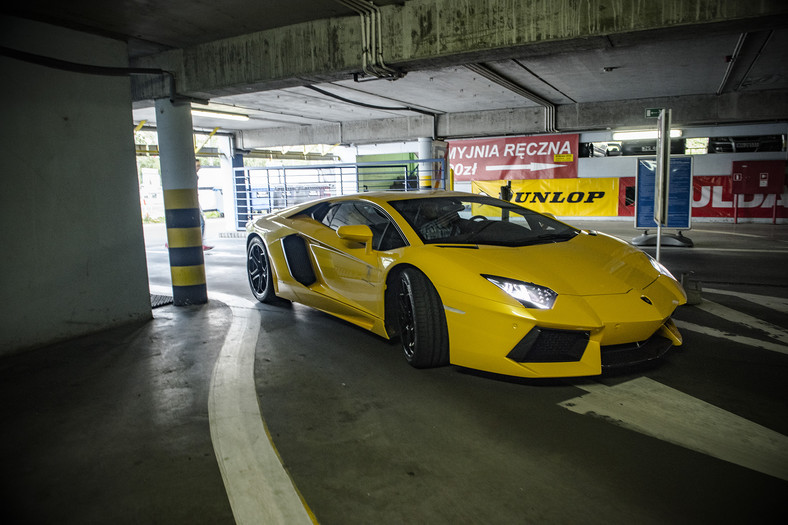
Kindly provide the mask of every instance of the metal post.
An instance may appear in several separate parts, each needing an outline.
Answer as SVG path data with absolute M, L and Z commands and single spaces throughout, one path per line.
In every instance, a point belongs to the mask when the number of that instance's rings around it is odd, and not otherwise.
M 777 212 L 777 201 L 779 197 L 779 195 L 775 193 L 775 198 L 773 206 L 772 224 L 776 224 Z
M 274 211 L 274 207 L 275 201 L 274 202 L 273 192 L 271 191 L 270 172 L 269 168 L 265 168 L 266 178 L 266 192 L 268 196 L 268 213 L 272 213 Z
M 155 100 L 157 127 L 169 255 L 173 290 L 173 305 L 180 306 L 208 303 L 202 237 L 200 223 L 201 212 L 199 204 L 193 140 L 193 129 L 189 103 L 174 103 L 168 98 Z
M 661 108 L 658 122 L 658 136 L 656 152 L 657 156 L 656 162 L 654 219 L 657 224 L 656 255 L 656 260 L 659 261 L 661 253 L 661 230 L 663 225 L 667 225 L 668 213 L 669 189 L 670 159 L 670 140 L 671 118 L 671 109 Z
M 288 192 L 287 175 L 287 171 L 285 167 L 282 167 L 282 179 L 284 191 L 284 198 L 285 208 L 289 206 Z
M 738 212 L 739 194 L 733 194 L 734 208 L 734 224 L 738 224 Z

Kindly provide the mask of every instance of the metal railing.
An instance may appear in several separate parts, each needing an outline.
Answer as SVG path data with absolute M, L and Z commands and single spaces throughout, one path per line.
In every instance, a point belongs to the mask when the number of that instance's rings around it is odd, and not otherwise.
M 325 165 L 284 166 L 270 167 L 244 167 L 234 168 L 234 185 L 236 216 L 236 227 L 238 231 L 245 229 L 246 223 L 253 218 L 291 206 L 320 198 L 381 190 L 416 191 L 427 188 L 446 189 L 447 172 L 445 159 L 427 159 L 411 160 L 403 160 Z

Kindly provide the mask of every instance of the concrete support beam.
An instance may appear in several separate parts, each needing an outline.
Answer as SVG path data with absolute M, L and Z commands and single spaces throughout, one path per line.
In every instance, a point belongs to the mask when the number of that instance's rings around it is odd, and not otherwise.
M 238 146 L 242 149 L 262 148 L 300 144 L 335 144 L 348 142 L 342 139 L 342 125 L 338 123 L 331 123 L 311 126 L 291 126 L 276 128 L 267 128 L 254 131 L 245 131 L 238 134 Z M 276 139 L 271 141 L 271 137 Z
M 298 127 L 269 128 L 253 131 L 246 131 L 241 134 L 239 140 L 240 147 L 247 149 L 298 144 L 364 144 L 378 142 L 396 142 L 406 140 L 415 140 L 420 137 L 433 136 L 433 117 L 420 115 L 419 116 L 372 120 Z
M 708 125 L 724 122 L 767 122 L 788 120 L 788 91 L 776 90 L 767 92 L 656 98 L 558 106 L 557 111 L 557 127 L 560 132 L 574 132 L 620 128 L 640 128 L 653 127 L 655 123 L 644 117 L 644 108 L 661 107 L 672 108 L 674 127 Z M 275 128 L 243 133 L 243 148 L 282 146 L 293 144 L 342 143 L 364 144 L 378 142 L 414 141 L 421 137 L 432 135 L 432 117 L 416 116 L 310 127 L 298 128 L 294 134 L 293 128 Z M 511 109 L 448 114 L 437 116 L 437 137 L 447 139 L 485 136 L 545 133 L 542 108 L 516 108 Z
M 544 108 L 527 107 L 486 111 L 468 112 L 443 115 L 439 120 L 438 135 L 442 139 L 499 135 L 507 135 L 545 133 Z
M 788 91 L 782 90 L 753 93 L 741 92 L 718 95 L 698 95 L 679 97 L 668 97 L 594 103 L 560 106 L 558 110 L 558 121 L 557 125 L 560 130 L 591 130 L 615 127 L 653 127 L 653 123 L 644 118 L 644 108 L 664 107 L 672 109 L 673 127 L 705 125 L 723 122 L 759 122 L 784 121 L 788 119 Z
M 390 42 L 388 60 L 393 64 L 406 67 L 430 62 L 445 65 L 495 60 L 569 49 L 574 50 L 599 47 L 602 39 L 625 42 L 630 35 L 639 33 L 684 35 L 695 30 L 712 31 L 714 26 L 753 28 L 760 25 L 773 26 L 784 22 L 788 13 L 788 5 L 780 0 L 745 2 L 734 0 L 650 0 L 646 3 L 627 0 L 588 0 L 580 1 L 532 0 L 524 1 L 502 0 L 474 0 L 459 2 L 452 0 L 417 0 L 384 11 L 384 35 Z
M 402 5 L 381 6 L 383 51 L 388 66 L 413 70 L 538 54 L 599 47 L 612 42 L 625 42 L 634 35 L 647 34 L 654 38 L 664 34 L 675 35 L 694 31 L 741 30 L 784 25 L 788 19 L 788 4 L 782 0 L 743 2 L 739 0 L 650 0 L 644 3 L 625 0 L 595 0 L 575 1 L 535 0 L 522 1 L 506 0 L 412 0 Z M 137 59 L 133 66 L 166 68 L 176 74 L 179 94 L 208 98 L 349 78 L 350 73 L 361 72 L 361 25 L 357 16 L 319 20 L 245 35 Z M 133 81 L 133 100 L 145 100 L 167 96 L 165 82 L 142 77 Z

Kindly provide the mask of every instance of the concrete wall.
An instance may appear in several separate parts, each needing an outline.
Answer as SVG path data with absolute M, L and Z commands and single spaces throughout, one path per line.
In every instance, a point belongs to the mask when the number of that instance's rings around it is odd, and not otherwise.
M 74 74 L 0 56 L 2 115 L 0 138 L 3 150 L 0 172 L 0 250 L 0 355 L 128 322 L 149 319 L 151 315 L 134 150 L 129 78 Z M 0 18 L 0 46 L 79 63 L 119 67 L 128 66 L 125 43 L 4 16 Z

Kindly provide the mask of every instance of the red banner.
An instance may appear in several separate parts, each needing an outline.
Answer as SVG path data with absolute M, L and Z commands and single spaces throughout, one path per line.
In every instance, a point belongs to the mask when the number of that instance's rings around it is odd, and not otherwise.
M 575 134 L 559 135 L 508 137 L 493 139 L 458 140 L 449 142 L 449 161 L 454 174 L 454 181 L 484 180 L 539 179 L 576 178 L 578 171 L 577 164 L 579 141 L 579 135 Z
M 693 190 L 692 213 L 693 217 L 734 217 L 734 196 L 731 191 L 731 176 L 695 176 L 693 180 Z M 773 216 L 775 203 L 777 207 L 776 218 L 788 218 L 788 191 L 784 188 L 783 195 L 767 195 L 763 194 L 743 195 L 738 195 L 738 217 L 743 218 L 769 218 Z
M 619 180 L 619 193 L 618 216 L 625 217 L 634 217 L 635 213 L 636 189 L 636 177 L 621 177 Z
M 734 217 L 734 196 L 731 191 L 731 176 L 695 176 L 693 182 L 692 217 L 699 217 L 730 218 Z M 788 218 L 788 190 L 781 195 L 766 195 L 762 194 L 748 195 L 739 195 L 739 205 L 738 216 L 742 218 L 771 218 L 773 214 L 773 208 L 776 200 L 778 218 Z M 621 177 L 619 181 L 619 207 L 618 216 L 634 216 L 634 197 L 635 177 Z

